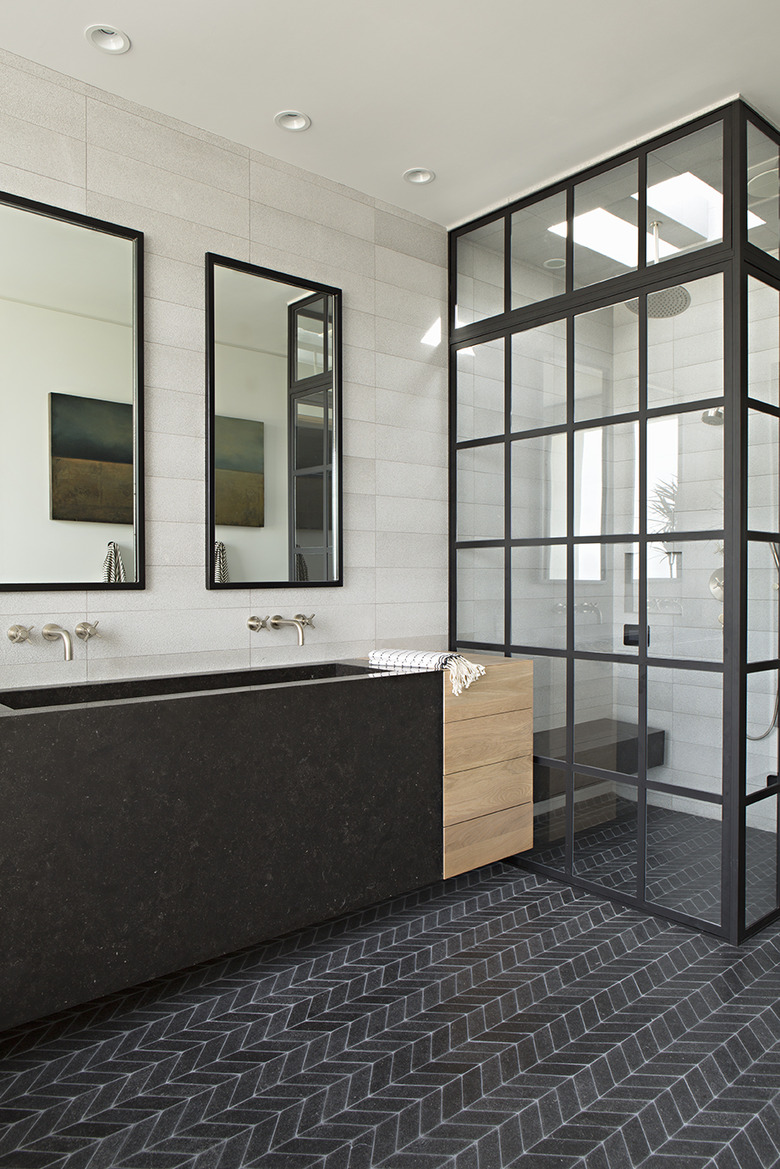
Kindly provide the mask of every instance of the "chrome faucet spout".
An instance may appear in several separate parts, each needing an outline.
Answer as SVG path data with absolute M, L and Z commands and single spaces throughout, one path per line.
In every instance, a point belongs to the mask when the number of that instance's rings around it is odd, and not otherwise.
M 284 626 L 296 627 L 299 647 L 304 645 L 304 622 L 298 618 L 286 619 L 279 615 L 275 615 L 269 619 L 268 624 L 273 629 L 277 629 Z
M 47 640 L 51 641 L 62 640 L 64 651 L 64 660 L 69 661 L 73 660 L 73 648 L 71 635 L 65 628 L 53 623 L 48 623 L 42 627 L 42 636 Z

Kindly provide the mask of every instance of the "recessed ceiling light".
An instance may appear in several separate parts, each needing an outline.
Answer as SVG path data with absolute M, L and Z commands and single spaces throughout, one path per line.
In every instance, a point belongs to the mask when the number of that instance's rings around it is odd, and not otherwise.
M 436 176 L 431 169 L 419 168 L 412 168 L 404 172 L 403 179 L 410 183 L 420 185 L 432 182 Z
M 556 257 L 547 259 L 543 262 L 543 266 L 548 269 L 552 270 L 564 268 L 566 263 L 565 258 Z
M 111 25 L 93 25 L 86 28 L 84 34 L 89 44 L 101 51 L 114 55 L 120 55 L 126 53 L 131 47 L 131 40 L 125 32 Z
M 277 113 L 274 118 L 276 125 L 285 130 L 293 132 L 299 132 L 307 130 L 311 125 L 311 119 L 305 114 L 299 111 L 291 110 L 285 110 Z

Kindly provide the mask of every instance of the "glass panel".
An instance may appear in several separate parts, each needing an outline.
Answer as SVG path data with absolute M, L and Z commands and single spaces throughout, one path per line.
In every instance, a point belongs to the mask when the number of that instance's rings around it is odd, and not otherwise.
M 778 772 L 778 671 L 771 670 L 747 674 L 746 731 L 746 790 L 748 794 L 765 788 L 769 782 L 774 782 Z
M 323 506 L 325 502 L 325 478 L 323 474 L 309 475 L 295 476 L 295 534 L 296 546 L 301 547 L 312 546 L 320 547 L 324 544 L 323 531 Z M 330 516 L 326 528 L 330 529 Z
M 477 548 L 457 550 L 457 591 L 458 601 L 457 624 L 457 641 L 472 641 L 504 645 L 504 551 L 500 548 Z
M 637 268 L 638 250 L 637 207 L 637 163 L 633 161 L 614 168 L 575 187 L 574 196 L 574 284 L 577 289 L 624 273 Z M 566 236 L 566 226 L 565 222 L 552 227 L 554 233 Z
M 512 549 L 512 643 L 518 645 L 533 645 L 566 649 L 566 573 L 565 546 L 547 546 L 518 546 Z M 551 564 L 552 559 L 562 561 L 563 575 L 552 575 L 551 568 L 558 570 L 558 563 Z
M 647 395 L 649 408 L 672 405 L 682 402 L 721 396 L 724 391 L 724 349 L 723 282 L 722 273 L 701 279 L 687 281 L 684 286 L 674 286 L 650 295 L 648 299 L 648 380 Z
M 562 770 L 535 761 L 533 777 L 534 802 L 533 807 L 533 849 L 524 854 L 536 861 L 563 872 L 565 865 L 566 804 L 566 773 Z
M 718 794 L 722 791 L 722 746 L 723 730 L 722 675 L 710 672 L 647 667 L 647 781 L 689 787 Z
M 720 529 L 723 525 L 723 427 L 721 414 L 715 424 L 705 425 L 702 415 L 695 412 L 650 419 L 647 424 L 647 524 L 649 533 L 668 533 L 671 538 L 675 532 Z
M 561 433 L 552 435 L 513 441 L 511 458 L 512 538 L 532 538 L 558 537 L 566 535 L 566 435 Z M 555 573 L 559 576 L 565 574 L 556 560 Z
M 504 443 L 500 443 L 457 451 L 457 540 L 468 540 L 502 538 L 504 534 Z
M 487 342 L 457 351 L 457 441 L 464 441 L 503 434 L 505 429 L 504 408 L 504 387 L 505 375 L 504 338 Z
M 513 214 L 511 226 L 511 308 L 518 308 L 565 292 L 565 241 L 552 232 L 553 226 L 566 220 L 566 192 L 561 192 Z
M 779 337 L 780 315 L 780 293 L 775 289 L 752 277 L 748 277 L 748 396 L 776 406 L 780 405 L 779 383 L 780 379 L 780 344 Z
M 719 925 L 721 917 L 720 903 L 721 887 L 722 812 L 719 805 L 665 793 L 647 791 L 646 898 L 648 902 Z
M 581 553 L 575 560 L 576 571 L 574 586 L 574 640 L 576 649 L 591 652 L 636 654 L 638 646 L 638 545 L 626 544 L 591 544 L 575 547 L 575 553 Z M 585 559 L 597 560 L 601 573 L 588 577 L 583 573 Z M 597 566 L 594 562 L 589 568 L 592 573 Z
M 604 417 L 614 414 L 636 410 L 638 406 L 638 319 L 636 311 L 630 311 L 630 302 L 613 305 L 580 315 L 575 318 L 575 343 L 574 408 L 576 421 Z
M 778 245 L 780 241 L 780 184 L 778 176 L 778 146 L 748 121 L 747 128 L 747 150 L 748 156 L 747 195 L 748 199 L 747 224 L 749 242 L 774 257 L 778 258 Z
M 697 250 L 723 238 L 723 127 L 720 121 L 701 130 L 677 140 L 647 156 L 647 263 L 652 264 L 672 256 Z
M 575 431 L 574 506 L 574 534 L 580 536 L 626 533 L 637 531 L 636 500 L 637 455 L 636 428 L 635 423 L 622 423 L 615 425 Z
M 325 366 L 325 338 L 327 311 L 327 298 L 321 298 L 296 311 L 296 380 L 323 373 Z
M 747 660 L 753 662 L 778 658 L 778 607 L 780 576 L 780 543 L 750 540 L 748 544 L 747 553 L 748 578 L 747 583 Z
M 778 796 L 773 795 L 746 807 L 746 925 L 750 925 L 777 908 L 780 903 L 778 899 Z
M 634 664 L 579 660 L 575 662 L 574 759 L 576 763 L 634 775 L 637 771 L 638 753 L 638 712 L 637 708 L 638 678 L 637 668 Z
M 636 863 L 638 820 L 637 811 L 637 790 L 633 785 L 574 774 L 574 836 L 573 873 L 631 896 L 636 896 Z
M 325 406 L 323 394 L 318 394 L 295 400 L 295 466 L 297 470 L 323 466 L 326 455 L 324 428 L 325 424 Z
M 562 424 L 566 422 L 566 321 L 557 321 L 514 335 L 512 339 L 512 401 L 511 430 L 516 431 Z
M 748 469 L 747 484 L 748 506 L 748 529 L 773 533 L 777 532 L 780 519 L 778 513 L 778 487 L 780 480 L 780 469 L 778 463 L 778 441 L 780 437 L 780 430 L 777 418 L 757 410 L 748 410 Z
M 718 662 L 722 659 L 723 648 L 722 603 L 712 593 L 708 584 L 716 570 L 722 570 L 722 544 L 715 541 L 680 541 L 673 546 L 668 542 L 648 545 L 648 564 L 657 566 L 659 576 L 648 574 L 647 591 L 648 596 L 649 654 L 659 657 Z M 671 577 L 665 565 L 672 571 Z
M 458 237 L 456 246 L 457 264 L 457 286 L 456 327 L 471 323 L 504 312 L 504 219 L 502 218 Z

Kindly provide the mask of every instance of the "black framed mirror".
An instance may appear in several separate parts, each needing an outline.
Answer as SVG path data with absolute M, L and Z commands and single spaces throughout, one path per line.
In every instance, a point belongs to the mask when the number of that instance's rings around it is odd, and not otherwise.
M 207 588 L 337 586 L 342 584 L 341 485 L 341 290 L 214 254 L 206 254 L 207 357 Z
M 0 525 L 0 591 L 144 588 L 143 470 L 143 233 L 8 194 L 0 194 Z

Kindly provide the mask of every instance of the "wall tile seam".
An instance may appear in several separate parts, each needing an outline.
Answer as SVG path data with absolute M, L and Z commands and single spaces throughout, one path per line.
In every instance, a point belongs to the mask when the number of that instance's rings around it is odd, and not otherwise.
M 56 129 L 6 111 L 2 111 L 2 116 L 12 122 L 31 129 L 32 131 L 39 132 L 58 138 L 66 139 L 70 142 L 77 143 L 82 146 L 86 145 L 84 135 L 72 134 L 61 128 Z M 41 171 L 31 171 L 46 178 L 52 178 L 71 186 L 76 185 L 65 179 L 59 179 L 54 175 Z M 17 167 L 13 164 L 6 164 L 11 165 L 20 170 L 30 170 L 25 167 Z

